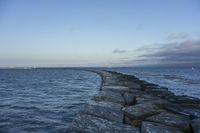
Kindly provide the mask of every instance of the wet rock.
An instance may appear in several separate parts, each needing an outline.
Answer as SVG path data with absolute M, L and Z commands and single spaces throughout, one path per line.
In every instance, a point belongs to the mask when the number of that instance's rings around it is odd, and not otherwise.
M 191 122 L 192 128 L 194 133 L 200 133 L 200 119 L 196 119 L 192 120 L 192 124 Z
M 83 114 L 79 114 L 74 120 L 68 129 L 67 133 L 71 133 L 69 132 L 74 131 L 84 133 L 139 133 L 139 129 L 128 125 L 110 121 L 96 117 L 88 115 Z
M 98 101 L 106 101 L 116 103 L 123 105 L 125 105 L 125 103 L 124 99 L 120 93 L 116 93 L 107 91 L 101 91 L 93 97 L 93 100 Z
M 176 128 L 163 125 L 157 123 L 149 122 L 142 122 L 141 133 L 183 133 L 183 132 Z
M 152 115 L 157 114 L 163 111 L 164 110 L 162 110 L 155 105 L 151 103 L 146 103 L 142 104 L 139 104 L 131 106 L 125 107 L 122 109 L 125 113 L 125 114 L 130 121 L 135 120 L 142 120 L 147 117 Z
M 113 109 L 106 107 L 104 107 L 96 105 L 87 105 L 89 104 L 82 106 L 81 111 L 80 109 L 80 113 L 86 114 L 98 117 L 112 121 L 121 122 L 122 124 L 123 120 L 123 112 L 121 110 Z
M 125 104 L 129 106 L 132 105 L 136 104 L 136 95 L 135 97 L 134 93 L 130 93 L 126 92 L 125 94 L 124 92 L 123 98 L 124 96 Z
M 171 126 L 179 128 L 182 130 L 188 132 L 186 131 L 190 131 L 190 127 L 189 125 L 190 121 L 189 118 L 183 115 L 175 114 L 167 112 L 161 112 L 160 114 L 154 115 L 145 119 L 148 121 L 150 121 L 159 123 L 169 126 Z

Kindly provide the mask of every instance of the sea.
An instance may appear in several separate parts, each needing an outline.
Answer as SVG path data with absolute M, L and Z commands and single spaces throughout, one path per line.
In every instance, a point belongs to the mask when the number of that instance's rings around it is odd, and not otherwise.
M 65 133 L 69 125 L 82 105 L 86 104 L 91 99 L 93 95 L 97 93 L 101 84 L 101 77 L 95 73 L 83 69 L 63 68 L 42 68 L 38 69 L 0 69 L 0 133 L 15 133 L 13 132 L 22 133 Z M 146 81 L 157 84 L 161 86 L 166 87 L 177 95 L 185 95 L 200 98 L 200 68 L 132 68 L 97 68 L 100 69 L 105 69 L 119 72 L 135 76 Z

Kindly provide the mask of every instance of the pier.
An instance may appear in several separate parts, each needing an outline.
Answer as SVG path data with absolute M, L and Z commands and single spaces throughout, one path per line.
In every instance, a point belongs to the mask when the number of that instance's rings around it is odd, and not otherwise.
M 176 96 L 166 88 L 141 80 L 136 77 L 131 75 L 127 75 L 115 72 L 107 71 L 94 71 L 102 77 L 102 84 L 97 94 L 92 98 L 90 102 L 83 105 L 78 113 L 67 130 L 67 133 L 200 133 L 200 99 L 195 98 L 186 96 Z

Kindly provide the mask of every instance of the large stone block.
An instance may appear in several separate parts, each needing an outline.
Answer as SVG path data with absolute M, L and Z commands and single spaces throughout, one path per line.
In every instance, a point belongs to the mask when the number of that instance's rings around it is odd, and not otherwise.
M 125 112 L 126 116 L 130 118 L 131 119 L 143 119 L 147 117 L 152 115 L 157 114 L 163 111 L 154 104 L 150 103 L 145 103 L 143 104 L 139 104 L 131 106 L 125 107 L 121 110 L 123 110 Z
M 184 133 L 177 128 L 167 126 L 156 123 L 150 122 L 143 121 L 145 122 L 142 122 L 141 133 Z
M 191 122 L 192 128 L 194 133 L 200 133 L 200 119 L 196 119 L 192 120 L 192 124 Z
M 154 115 L 145 119 L 148 121 L 150 121 L 160 123 L 165 125 L 170 126 L 176 127 L 182 129 L 182 130 L 188 132 L 186 131 L 190 131 L 190 122 L 189 117 L 183 115 L 175 114 L 167 112 L 163 112 L 157 115 Z
M 93 100 L 98 101 L 106 101 L 116 103 L 123 105 L 125 105 L 125 101 L 121 94 L 119 93 L 110 92 L 106 91 L 101 91 L 93 97 Z
M 80 112 L 81 113 L 91 115 L 105 119 L 112 121 L 121 122 L 122 124 L 123 120 L 123 112 L 121 110 L 113 109 L 106 107 L 104 107 L 96 105 L 87 105 L 89 104 L 82 106 Z
M 140 84 L 135 82 L 136 81 L 128 81 L 127 80 L 126 85 L 130 87 L 130 89 L 136 89 L 140 90 L 141 89 L 141 85 Z
M 103 119 L 89 115 L 81 114 L 79 114 L 74 120 L 70 126 L 67 132 L 67 133 L 71 133 L 72 131 L 84 133 L 139 133 L 139 129 L 128 125 L 116 122 L 114 122 Z
M 128 104 L 128 106 L 136 104 L 136 97 L 134 93 L 125 92 L 123 96 L 125 101 L 126 107 Z
M 113 86 L 109 85 L 111 86 L 103 86 L 102 89 L 103 91 L 107 91 L 116 92 L 123 94 L 126 92 L 131 92 L 131 89 L 127 88 L 129 87 L 123 86 Z
M 120 104 L 111 102 L 103 101 L 96 101 L 92 100 L 90 101 L 86 104 L 92 105 L 104 107 L 118 110 L 121 110 L 123 106 Z
M 200 118 L 200 108 L 197 107 L 196 104 L 185 105 L 173 104 L 166 104 L 165 107 L 166 109 L 172 112 L 174 112 L 180 114 L 185 115 L 191 118 Z
M 166 104 L 167 102 L 167 100 L 159 98 L 160 97 L 156 97 L 148 94 L 144 94 L 142 95 L 137 97 L 136 100 L 138 104 L 149 103 L 153 103 L 158 105 L 161 104 Z

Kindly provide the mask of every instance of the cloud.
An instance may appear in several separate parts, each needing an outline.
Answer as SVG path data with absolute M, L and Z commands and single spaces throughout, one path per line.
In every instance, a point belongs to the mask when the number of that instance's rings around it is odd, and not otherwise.
M 139 56 L 139 57 L 144 59 L 157 61 L 158 63 L 163 64 L 177 64 L 194 65 L 200 65 L 200 40 L 184 40 L 186 41 L 179 42 L 167 43 L 163 45 L 158 49 L 154 52 L 144 54 Z
M 114 49 L 112 53 L 117 54 L 122 54 L 128 52 L 125 50 L 115 49 L 115 51 Z
M 144 52 L 138 56 L 134 59 L 130 61 L 129 62 L 137 64 L 142 64 L 147 65 L 145 64 L 164 65 L 171 65 L 196 66 L 200 66 L 200 40 L 198 39 L 188 39 L 190 38 L 183 40 L 182 41 L 178 40 L 177 41 L 161 43 L 156 44 L 156 46 L 147 46 L 136 50 L 141 51 L 143 48 L 145 52 Z M 179 38 L 181 36 L 176 36 L 176 38 Z
M 190 37 L 187 33 L 181 32 L 179 33 L 173 33 L 169 35 L 168 35 L 166 39 L 170 41 L 177 40 L 183 40 L 191 38 Z

